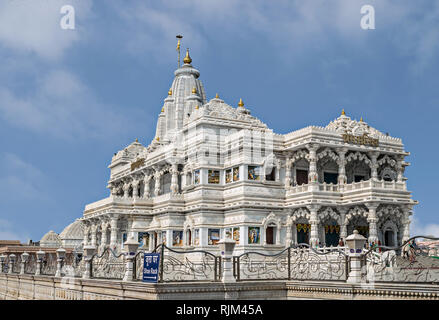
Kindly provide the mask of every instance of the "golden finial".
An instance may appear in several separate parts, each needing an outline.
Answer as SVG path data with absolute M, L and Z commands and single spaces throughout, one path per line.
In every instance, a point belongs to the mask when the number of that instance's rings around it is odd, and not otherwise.
M 158 137 L 156 137 L 156 140 L 159 141 L 161 139 Z
M 217 92 L 215 98 L 218 99 L 219 99 L 219 96 Z
M 172 88 L 170 88 L 168 92 L 168 95 L 171 96 L 172 94 Z
M 197 92 L 197 91 L 196 87 L 193 87 L 192 92 L 192 94 L 196 94 Z
M 244 104 L 241 98 L 240 99 L 238 105 L 240 107 L 244 107 Z
M 197 109 L 198 111 L 199 107 L 198 104 L 197 106 L 196 104 L 195 109 Z
M 360 122 L 363 122 L 363 117 L 361 115 Z
M 138 142 L 138 138 L 137 139 L 136 137 L 135 142 Z
M 186 55 L 184 59 L 183 60 L 183 61 L 185 64 L 189 64 L 193 61 L 192 60 L 189 54 L 189 49 L 187 49 Z
M 164 107 L 162 107 L 161 111 L 163 114 L 164 110 Z
M 341 115 L 345 115 L 345 111 L 346 110 L 342 109 Z

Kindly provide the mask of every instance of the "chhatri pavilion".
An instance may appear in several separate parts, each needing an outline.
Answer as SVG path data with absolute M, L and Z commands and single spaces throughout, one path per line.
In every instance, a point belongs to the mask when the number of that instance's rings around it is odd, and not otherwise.
M 400 138 L 392 137 L 377 130 L 361 119 L 357 122 L 342 111 L 340 116 L 324 127 L 310 126 L 284 134 L 276 134 L 252 114 L 241 99 L 236 106 L 228 104 L 217 95 L 208 101 L 198 70 L 194 68 L 188 50 L 183 63 L 174 73 L 175 77 L 158 115 L 155 137 L 148 145 L 142 145 L 137 139 L 111 158 L 108 188 L 111 194 L 106 198 L 85 206 L 83 217 L 68 229 L 73 247 L 80 243 L 76 235 L 81 234 L 83 246 L 92 245 L 101 250 L 107 247 L 120 250 L 127 239 L 133 237 L 143 246 L 151 250 L 161 243 L 180 249 L 202 249 L 214 252 L 219 250 L 217 242 L 224 237 L 236 240 L 235 252 L 243 252 L 253 250 L 264 252 L 276 251 L 291 244 L 306 243 L 316 246 L 336 246 L 356 229 L 372 242 L 393 246 L 409 238 L 410 217 L 416 204 L 407 188 L 404 172 L 409 163 L 404 160 L 408 155 Z

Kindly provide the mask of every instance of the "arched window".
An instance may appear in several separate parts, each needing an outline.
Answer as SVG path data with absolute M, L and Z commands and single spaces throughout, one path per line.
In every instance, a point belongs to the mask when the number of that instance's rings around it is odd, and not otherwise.
M 276 224 L 272 222 L 271 224 L 270 222 L 266 228 L 265 237 L 266 241 L 266 244 L 276 244 L 276 233 L 277 231 Z

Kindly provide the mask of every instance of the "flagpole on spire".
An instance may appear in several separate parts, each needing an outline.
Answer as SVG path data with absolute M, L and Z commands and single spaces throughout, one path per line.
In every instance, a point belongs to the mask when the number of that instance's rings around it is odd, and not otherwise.
M 177 35 L 176 38 L 178 39 L 177 46 L 176 50 L 178 51 L 178 68 L 180 68 L 180 51 L 181 39 L 184 37 L 181 35 Z

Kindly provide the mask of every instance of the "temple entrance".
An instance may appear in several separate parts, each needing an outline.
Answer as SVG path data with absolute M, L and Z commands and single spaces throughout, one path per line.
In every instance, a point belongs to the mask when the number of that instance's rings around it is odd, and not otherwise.
M 309 224 L 298 224 L 296 225 L 297 235 L 297 243 L 299 244 L 304 243 L 309 244 L 309 236 L 311 225 Z
M 394 234 L 393 230 L 386 230 L 384 234 L 384 245 L 387 246 L 395 246 L 394 239 Z
M 297 185 L 307 184 L 308 182 L 308 171 L 306 170 L 301 170 L 297 169 L 296 172 L 296 179 Z
M 330 246 L 338 246 L 340 238 L 340 229 L 339 225 L 325 225 L 325 245 L 329 247 Z

